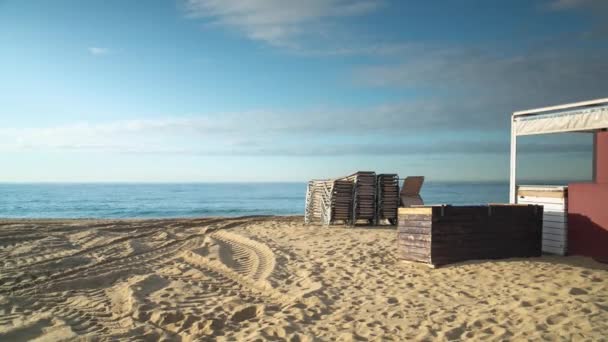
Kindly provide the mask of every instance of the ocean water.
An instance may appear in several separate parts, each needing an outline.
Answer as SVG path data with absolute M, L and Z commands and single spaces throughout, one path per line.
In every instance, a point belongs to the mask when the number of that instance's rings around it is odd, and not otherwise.
M 97 183 L 95 184 L 0 184 L 0 218 L 155 218 L 263 215 L 303 215 L 305 199 L 306 183 L 206 183 L 184 184 L 129 184 L 121 183 L 113 184 Z M 426 182 L 422 190 L 422 196 L 426 204 L 479 204 L 508 201 L 508 183 L 434 182 Z

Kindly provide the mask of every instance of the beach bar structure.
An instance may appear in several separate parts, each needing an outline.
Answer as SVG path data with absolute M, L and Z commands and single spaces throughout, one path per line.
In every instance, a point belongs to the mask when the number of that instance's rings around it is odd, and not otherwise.
M 510 203 L 537 203 L 546 207 L 543 222 L 543 251 L 563 255 L 568 254 L 590 256 L 599 261 L 608 262 L 608 98 L 514 112 L 511 119 Z M 571 183 L 566 187 L 520 186 L 516 185 L 517 157 L 517 138 L 521 136 L 559 133 L 582 132 L 594 135 L 593 154 L 593 178 L 591 182 L 583 183 Z

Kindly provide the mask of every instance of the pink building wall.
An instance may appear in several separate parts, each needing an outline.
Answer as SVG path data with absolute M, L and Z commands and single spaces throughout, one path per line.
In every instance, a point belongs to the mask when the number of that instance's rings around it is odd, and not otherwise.
M 599 132 L 596 137 L 596 159 L 595 168 L 596 181 L 592 183 L 577 183 L 569 184 L 568 193 L 568 254 L 589 256 L 599 261 L 608 262 L 608 132 Z
M 596 144 L 597 148 L 596 157 L 596 183 L 608 183 L 608 132 L 599 132 L 596 136 Z

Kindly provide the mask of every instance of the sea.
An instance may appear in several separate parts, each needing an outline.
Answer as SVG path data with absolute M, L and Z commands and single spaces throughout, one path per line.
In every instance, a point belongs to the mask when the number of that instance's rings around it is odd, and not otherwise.
M 64 183 L 42 183 L 14 184 L 0 184 L 0 218 L 176 218 L 220 216 L 279 215 L 304 215 L 306 183 L 199 183 L 177 184 L 92 183 L 88 184 Z M 508 202 L 508 182 L 426 182 L 422 189 L 421 196 L 426 204 L 451 204 L 456 205 L 498 203 Z

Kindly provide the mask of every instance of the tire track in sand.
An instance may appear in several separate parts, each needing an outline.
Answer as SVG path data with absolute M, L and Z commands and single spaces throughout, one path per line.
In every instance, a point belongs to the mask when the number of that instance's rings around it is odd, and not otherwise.
M 126 256 L 116 257 L 110 255 L 100 261 L 53 271 L 43 276 L 29 274 L 13 279 L 3 279 L 0 292 L 10 298 L 10 302 L 4 305 L 4 312 L 35 312 L 44 317 L 55 317 L 80 337 L 101 336 L 112 338 L 136 338 L 164 331 L 171 335 L 176 333 L 185 337 L 198 337 L 209 334 L 209 329 L 214 334 L 221 334 L 221 329 L 235 328 L 252 314 L 259 314 L 258 309 L 271 314 L 293 303 L 294 299 L 272 288 L 267 281 L 276 264 L 274 253 L 264 244 L 224 230 L 253 222 L 252 219 L 211 219 L 208 225 L 177 227 L 183 234 L 155 247 Z M 202 278 L 194 278 L 187 274 L 159 274 L 170 281 L 184 281 L 198 289 L 188 298 L 184 298 L 184 310 L 195 311 L 182 317 L 161 304 L 159 310 L 150 294 L 142 295 L 132 291 L 135 296 L 126 300 L 135 302 L 135 297 L 139 297 L 139 308 L 156 308 L 156 315 L 134 312 L 124 315 L 117 315 L 113 307 L 115 303 L 108 296 L 107 289 L 134 276 L 153 274 L 160 269 L 173 267 L 196 270 L 203 274 Z M 234 263 L 231 267 L 217 260 L 211 260 L 195 252 L 210 238 L 226 253 L 234 255 Z M 125 241 L 150 239 L 158 230 L 152 229 L 131 236 L 131 239 L 116 239 L 101 246 L 92 246 L 89 250 L 79 251 L 78 255 L 109 253 Z M 235 298 L 246 304 L 245 308 L 225 307 L 218 298 Z M 125 320 L 137 319 L 137 327 L 124 327 Z M 10 325 L 13 318 L 11 313 L 0 322 Z M 214 311 L 196 313 L 210 307 L 217 307 Z M 203 323 L 192 324 L 194 318 L 202 319 Z M 37 267 L 45 265 L 42 261 Z M 189 228 L 198 232 L 192 233 Z M 217 309 L 218 304 L 223 310 Z
M 245 222 L 237 219 L 217 219 L 211 221 L 209 226 L 193 227 L 203 231 L 199 233 L 189 234 L 182 238 L 176 238 L 158 247 L 136 253 L 126 257 L 108 257 L 100 261 L 72 267 L 68 266 L 50 271 L 43 269 L 30 273 L 22 274 L 17 277 L 3 276 L 0 280 L 0 294 L 8 293 L 31 288 L 40 290 L 45 287 L 51 287 L 58 282 L 63 282 L 71 280 L 78 280 L 86 276 L 92 276 L 103 275 L 110 272 L 117 273 L 134 269 L 144 270 L 153 265 L 158 267 L 154 261 L 176 256 L 179 250 L 190 249 L 200 246 L 202 239 L 209 233 L 238 226 Z M 100 251 L 101 246 L 95 246 L 89 249 L 74 253 L 79 256 Z M 110 248 L 116 243 L 131 240 L 124 237 L 103 245 L 104 248 Z M 132 238 L 145 238 L 155 232 L 147 232 Z
M 217 231 L 210 236 L 219 243 L 221 247 L 227 249 L 225 253 L 235 261 L 236 266 L 235 271 L 256 281 L 266 281 L 273 271 L 275 267 L 276 261 L 274 253 L 267 245 L 250 239 L 241 235 L 225 231 Z

